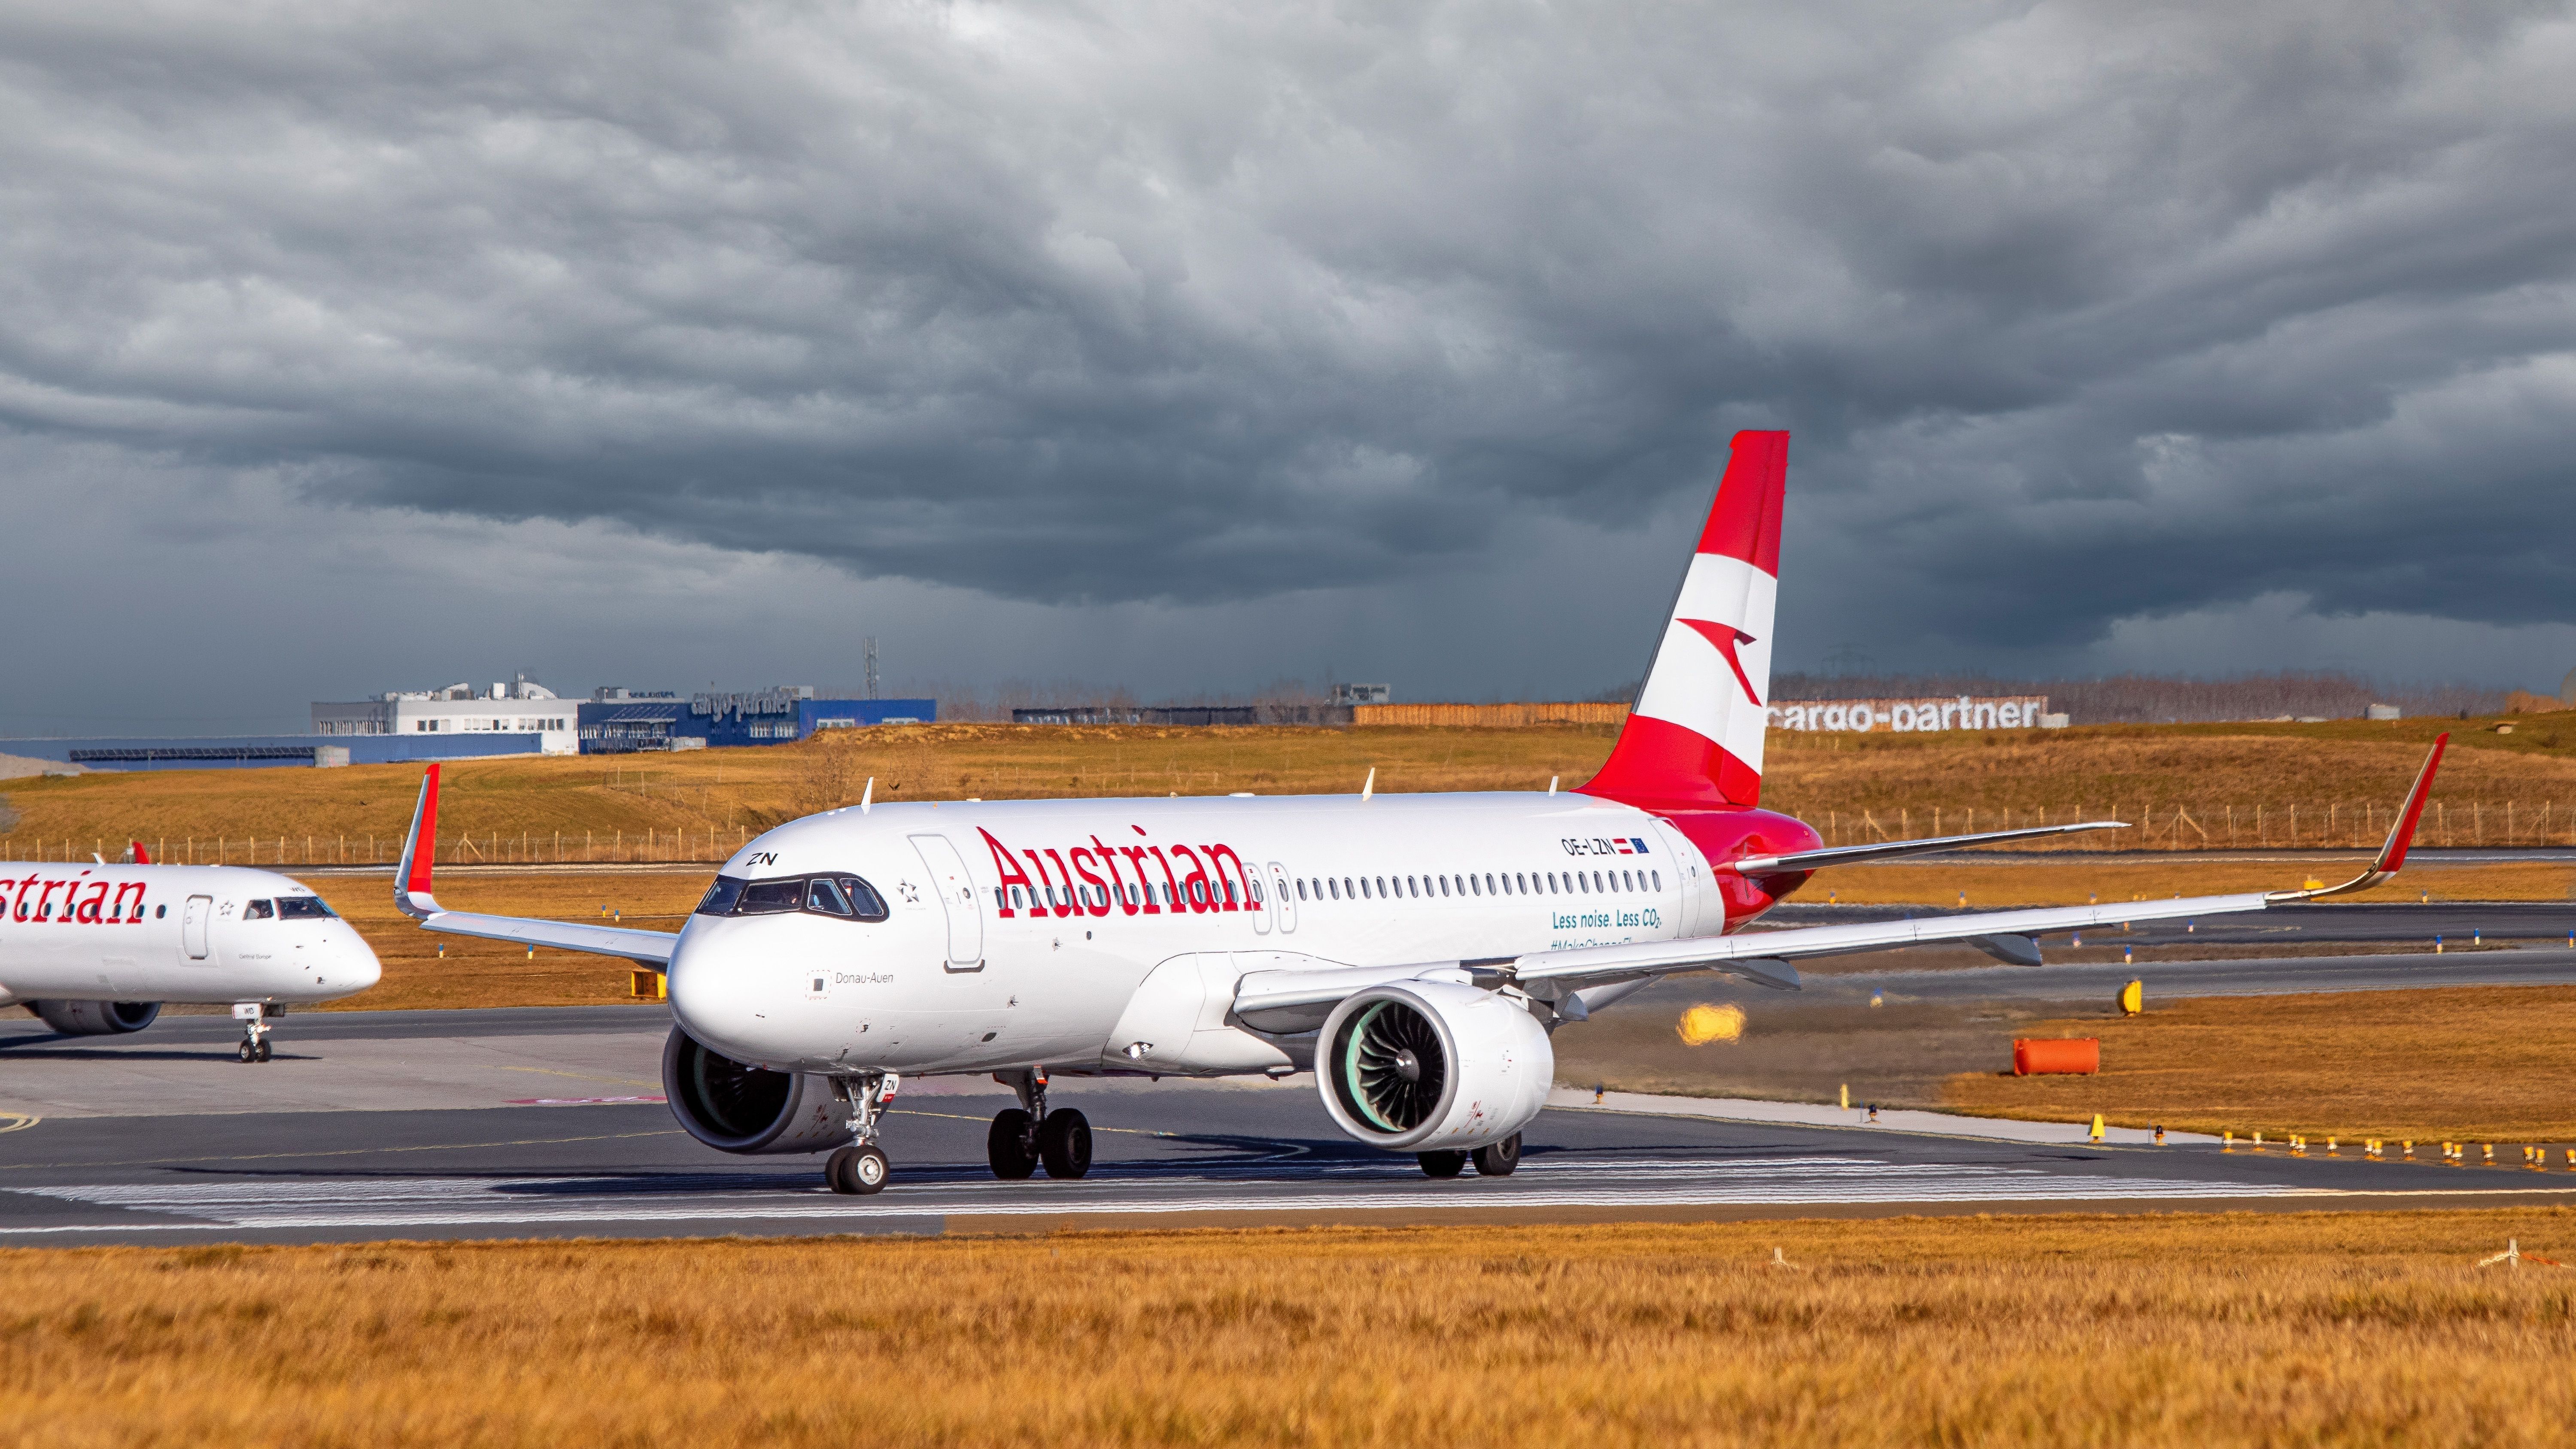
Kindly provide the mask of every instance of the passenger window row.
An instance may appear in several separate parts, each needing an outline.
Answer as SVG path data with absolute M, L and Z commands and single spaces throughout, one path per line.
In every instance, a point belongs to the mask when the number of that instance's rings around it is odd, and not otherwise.
M 1248 896 L 1239 891 L 1231 878 L 1214 887 L 1199 879 L 1180 884 L 1177 891 L 1172 883 L 1148 883 L 1142 887 L 1122 881 L 1118 886 L 1006 886 L 992 888 L 998 907 L 1038 911 L 1061 906 L 1104 912 L 1113 905 L 1133 907 L 1149 904 L 1168 910 L 1202 909 L 1265 903 L 1266 897 L 1258 881 L 1248 882 Z
M 1429 898 L 1630 893 L 1664 889 L 1659 870 L 1612 869 L 1608 870 L 1551 872 L 1491 872 L 1425 876 L 1300 878 L 1297 883 L 1300 900 L 1420 899 Z

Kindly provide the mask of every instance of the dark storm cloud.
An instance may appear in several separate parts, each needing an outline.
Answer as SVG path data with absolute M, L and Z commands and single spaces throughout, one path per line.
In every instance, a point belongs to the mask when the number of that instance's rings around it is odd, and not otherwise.
M 803 552 L 857 571 L 1037 601 L 1220 600 L 1390 581 L 1475 558 L 1514 513 L 1635 527 L 1705 488 L 1738 426 L 1797 429 L 1790 593 L 1834 625 L 2017 648 L 2082 644 L 2117 620 L 2290 591 L 2329 611 L 2389 608 L 2507 624 L 2567 614 L 2576 566 L 2544 521 L 2564 512 L 2576 227 L 2576 32 L 2556 7 L 1910 7 L 1782 13 L 1697 7 L 663 6 L 285 6 L 264 11 L 28 10 L 0 24 L 0 417 L 18 429 L 287 474 L 313 498 L 507 518 L 602 519 L 720 548 Z

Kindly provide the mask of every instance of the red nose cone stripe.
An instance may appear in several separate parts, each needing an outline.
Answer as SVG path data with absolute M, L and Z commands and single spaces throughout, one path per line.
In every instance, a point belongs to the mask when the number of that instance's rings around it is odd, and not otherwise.
M 1759 804 L 1760 775 L 1717 743 L 1683 726 L 1649 716 L 1632 715 L 1625 725 L 1613 755 L 1594 778 L 1578 788 L 1580 792 L 1650 810 L 1708 809 Z
M 1696 552 L 1738 558 L 1776 579 L 1779 572 L 1779 546 L 1789 434 L 1785 431 L 1747 431 L 1734 435 L 1731 457 Z

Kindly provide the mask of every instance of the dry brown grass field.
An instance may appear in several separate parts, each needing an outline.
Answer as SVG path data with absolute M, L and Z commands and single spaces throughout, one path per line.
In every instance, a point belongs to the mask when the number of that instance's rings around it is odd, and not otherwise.
M 1005 1239 L 523 1243 L 15 1251 L 0 1255 L 6 1442 L 50 1446 L 592 1444 L 1560 1446 L 2564 1443 L 2576 1414 L 2576 1270 L 2473 1266 L 2513 1238 L 2525 1251 L 2576 1262 L 2576 1211 L 2519 1208 L 2444 1212 L 1115 1233 Z
M 2509 736 L 2493 733 L 2493 721 L 2407 721 L 2384 724 L 2107 726 L 2090 729 L 1832 738 L 1773 732 L 1766 743 L 1765 803 L 1795 813 L 1842 843 L 2083 818 L 2129 819 L 2138 829 L 2086 838 L 2085 847 L 2178 849 L 2376 844 L 2434 734 L 2449 728 L 2454 735 L 2421 839 L 2431 845 L 2576 844 L 2576 714 L 2562 726 L 2519 720 Z
M 2083 1122 L 2099 1111 L 2116 1125 L 2246 1134 L 2477 1140 L 2513 1144 L 2503 1155 L 2517 1166 L 2523 1143 L 2565 1145 L 2576 1144 L 2576 987 L 2473 987 L 2347 994 L 2147 1000 L 2147 1014 L 2124 1020 L 2110 999 L 2076 1010 L 2063 1003 L 1911 1001 L 1894 985 L 1883 1008 L 1674 984 L 1556 1033 L 1558 1077 L 1568 1084 L 1658 1093 L 1830 1103 L 1847 1084 L 1855 1100 L 2057 1122 Z M 2014 1037 L 2100 1037 L 2103 1071 L 2094 1077 L 2010 1077 Z M 1740 1038 L 1691 1046 L 1676 1031 L 1682 1010 L 1699 999 L 1737 1001 L 1747 1013 Z
M 2534 986 L 2150 1002 L 2146 1015 L 2125 1019 L 2109 1013 L 2026 1022 L 2011 1033 L 2019 1037 L 2090 1036 L 2102 1040 L 2099 1075 L 2013 1077 L 2005 1070 L 1953 1075 L 1942 1089 L 1945 1105 L 1977 1114 L 2054 1121 L 2084 1120 L 2099 1111 L 2115 1124 L 2251 1134 L 2431 1140 L 2454 1138 L 2517 1144 L 2576 1142 L 2576 987 Z
M 746 835 L 799 814 L 855 800 L 871 776 L 880 800 L 1356 791 L 1372 767 L 1381 791 L 1540 789 L 1554 776 L 1570 787 L 1588 777 L 1610 749 L 1613 727 L 1285 729 L 1076 728 L 969 724 L 879 728 L 802 745 L 644 756 L 466 761 L 449 766 L 442 861 L 638 861 L 720 858 Z M 2118 813 L 2142 828 L 2086 841 L 2093 848 L 2362 844 L 2379 835 L 2439 720 L 2387 724 L 2177 726 L 1822 738 L 1771 735 L 1767 799 L 1846 841 Z M 3 857 L 85 858 L 137 836 L 174 859 L 345 864 L 391 858 L 407 825 L 420 771 L 414 766 L 362 766 L 336 770 L 193 771 L 17 780 L 1 791 L 22 820 L 0 840 Z M 2576 714 L 2562 727 L 2525 719 L 2510 736 L 2462 721 L 2425 838 L 2432 844 L 2576 843 Z

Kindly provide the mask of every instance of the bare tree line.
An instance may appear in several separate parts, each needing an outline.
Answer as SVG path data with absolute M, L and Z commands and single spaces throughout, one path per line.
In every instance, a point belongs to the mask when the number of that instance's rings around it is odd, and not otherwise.
M 2078 723 L 2185 723 L 2280 718 L 2354 718 L 2371 703 L 2396 704 L 2406 716 L 2501 714 L 2507 691 L 2471 684 L 2378 683 L 2346 671 L 2286 671 L 2208 678 L 2130 673 L 2092 678 L 2012 678 L 1987 674 L 1826 674 L 1791 672 L 1774 676 L 1775 699 L 1820 700 L 1954 696 L 2045 695 Z M 1052 680 L 1008 679 L 984 686 L 951 680 L 916 682 L 889 695 L 937 700 L 940 720 L 958 722 L 1009 721 L 1014 710 L 1087 706 L 1280 706 L 1292 718 L 1330 703 L 1330 687 L 1286 676 L 1249 691 L 1194 691 L 1147 699 L 1131 687 L 1065 677 Z M 1633 683 L 1579 697 L 1594 701 L 1631 702 L 1640 685 Z M 1495 694 L 1481 701 L 1445 702 L 1510 702 Z

